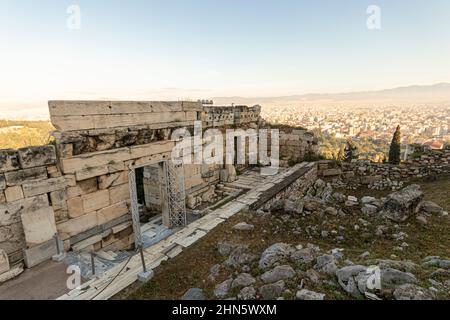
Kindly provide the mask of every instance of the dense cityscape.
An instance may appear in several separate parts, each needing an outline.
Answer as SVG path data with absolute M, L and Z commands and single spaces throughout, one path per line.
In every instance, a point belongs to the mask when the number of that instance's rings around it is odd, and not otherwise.
M 382 154 L 386 152 L 396 127 L 400 124 L 403 145 L 414 144 L 427 145 L 432 149 L 442 149 L 450 140 L 450 104 L 422 105 L 382 106 L 314 106 L 306 105 L 288 106 L 273 108 L 262 108 L 263 115 L 270 123 L 304 127 L 315 132 L 321 142 L 323 156 L 333 159 L 348 138 L 360 145 L 360 157 L 378 161 L 384 160 Z

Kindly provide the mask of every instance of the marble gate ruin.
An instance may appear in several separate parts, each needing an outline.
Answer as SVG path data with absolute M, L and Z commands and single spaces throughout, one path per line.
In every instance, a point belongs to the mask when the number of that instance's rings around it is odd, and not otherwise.
M 143 217 L 148 221 L 159 217 L 166 228 L 181 227 L 191 219 L 197 208 L 203 208 L 226 197 L 226 188 L 221 190 L 221 184 L 235 180 L 237 172 L 248 165 L 188 164 L 177 168 L 171 165 L 170 156 L 176 142 L 171 137 L 173 130 L 184 127 L 193 130 L 194 122 L 201 121 L 203 129 L 252 128 L 258 130 L 266 125 L 260 115 L 260 106 L 236 106 L 218 107 L 191 101 L 161 102 L 81 101 L 49 101 L 49 109 L 52 123 L 57 130 L 53 133 L 55 144 L 25 148 L 17 150 L 0 150 L 0 252 L 5 266 L 24 260 L 26 266 L 30 268 L 50 259 L 60 251 L 77 251 L 120 250 L 132 247 L 137 236 L 136 231 Z M 302 161 L 308 154 L 316 152 L 317 146 L 313 136 L 305 130 L 285 129 L 280 136 L 280 148 L 281 164 L 286 165 Z M 175 212 L 171 205 L 187 212 L 186 221 L 176 221 L 171 214 Z

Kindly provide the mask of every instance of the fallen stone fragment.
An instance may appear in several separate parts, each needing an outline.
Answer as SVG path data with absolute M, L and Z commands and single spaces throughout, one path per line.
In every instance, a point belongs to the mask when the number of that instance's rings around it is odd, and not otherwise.
M 420 185 L 411 185 L 399 191 L 389 194 L 384 204 L 382 211 L 382 215 L 391 220 L 397 222 L 402 222 L 406 221 L 409 217 L 415 213 L 425 194 L 420 190 Z
M 324 300 L 325 296 L 325 294 L 315 292 L 310 290 L 304 289 L 301 290 L 296 293 L 296 298 L 299 300 Z
M 190 301 L 199 300 L 205 300 L 204 293 L 203 295 L 203 290 L 199 288 L 190 288 L 181 298 L 181 300 L 186 300 Z
M 248 287 L 246 287 L 242 289 L 238 295 L 238 299 L 243 300 L 254 300 L 256 297 L 256 289 L 252 286 Z
M 267 284 L 259 288 L 259 293 L 261 296 L 263 300 L 272 300 L 276 299 L 281 296 L 285 289 L 285 284 L 283 280 L 281 280 L 275 283 Z
M 420 210 L 425 213 L 439 215 L 441 215 L 443 211 L 444 211 L 442 207 L 433 202 L 429 201 L 422 201 L 420 205 Z
M 230 290 L 233 279 L 228 279 L 223 282 L 217 285 L 216 286 L 214 292 L 215 297 L 220 298 L 225 298 L 228 294 L 229 290 Z
M 255 283 L 256 281 L 253 276 L 247 273 L 240 273 L 233 281 L 231 287 L 232 289 L 242 287 L 246 287 L 251 285 Z
M 236 224 L 233 228 L 234 230 L 243 231 L 251 231 L 255 229 L 254 225 L 246 223 L 246 222 Z
M 289 279 L 295 276 L 296 273 L 292 267 L 288 265 L 284 265 L 282 266 L 278 266 L 273 269 L 269 271 L 268 271 L 261 276 L 261 280 L 266 283 L 273 283 L 278 281 L 283 280 Z
M 273 245 L 268 248 L 263 252 L 259 261 L 259 268 L 263 270 L 267 270 L 273 266 L 277 263 L 284 259 L 287 259 L 295 250 L 291 245 L 284 243 L 278 243 Z
M 413 284 L 405 284 L 400 286 L 395 289 L 393 294 L 396 300 L 434 300 L 436 296 L 434 292 L 428 289 L 423 288 Z

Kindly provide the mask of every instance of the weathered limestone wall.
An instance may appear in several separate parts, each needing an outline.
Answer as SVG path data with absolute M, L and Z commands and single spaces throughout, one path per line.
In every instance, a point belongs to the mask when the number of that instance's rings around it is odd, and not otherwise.
M 417 153 L 411 154 L 407 161 L 402 162 L 400 165 L 393 165 L 382 163 L 375 163 L 368 161 L 361 160 L 348 163 L 338 163 L 334 161 L 319 161 L 319 175 L 325 177 L 341 177 L 345 180 L 349 180 L 354 184 L 372 185 L 377 184 L 383 185 L 383 181 L 399 181 L 436 175 L 450 173 L 450 149 L 444 150 L 430 150 Z
M 317 141 L 312 133 L 306 130 L 296 129 L 283 129 L 280 133 L 280 166 L 287 166 L 304 161 L 305 160 L 310 160 L 316 157 L 318 153 L 318 145 Z
M 131 222 L 129 173 L 132 168 L 156 164 L 171 158 L 172 149 L 178 143 L 171 138 L 174 129 L 187 128 L 192 134 L 195 121 L 201 121 L 203 129 L 216 128 L 225 135 L 227 129 L 257 129 L 261 126 L 260 106 L 206 107 L 194 102 L 49 101 L 49 107 L 52 123 L 58 129 L 54 133 L 55 145 L 34 147 L 17 150 L 0 150 L 0 247 L 13 263 L 25 257 L 26 264 L 30 267 L 48 259 L 56 252 L 55 233 L 59 238 L 65 250 L 118 250 L 130 247 L 134 240 Z M 216 164 L 194 164 L 183 166 L 188 207 L 195 208 L 216 198 L 215 185 L 222 181 L 232 182 L 236 175 L 235 167 Z M 305 131 L 290 131 L 281 135 L 280 151 L 286 164 L 300 161 L 315 148 L 314 139 Z M 155 188 L 155 176 L 147 174 L 144 184 L 149 190 Z M 162 202 L 155 191 L 155 197 L 147 200 L 157 206 Z M 238 170 L 248 165 L 237 165 Z M 247 151 L 249 142 L 245 141 Z
M 22 249 L 29 249 L 52 239 L 56 232 L 56 222 L 67 218 L 66 189 L 66 181 L 57 167 L 57 161 L 54 145 L 25 148 L 17 150 L 0 150 L 0 248 L 6 252 L 12 264 L 23 257 Z
M 62 172 L 69 182 L 67 193 L 68 217 L 57 224 L 57 230 L 66 247 L 81 250 L 111 249 L 118 246 L 127 247 L 133 243 L 132 230 L 129 222 L 131 218 L 128 173 L 131 167 L 153 164 L 170 159 L 172 150 L 177 143 L 171 139 L 173 131 L 178 128 L 186 128 L 193 133 L 194 121 L 202 121 L 203 128 L 218 127 L 221 131 L 234 126 L 252 126 L 257 129 L 260 116 L 260 107 L 203 107 L 200 103 L 188 102 L 107 102 L 85 101 L 50 101 L 49 105 L 52 122 L 59 131 L 54 134 Z M 195 200 L 195 206 L 211 201 L 215 197 L 214 189 L 220 178 L 221 165 L 185 165 L 184 172 L 186 194 Z M 143 183 L 150 189 L 153 182 L 150 177 Z M 156 205 L 160 200 L 156 197 L 147 201 Z M 120 230 L 116 237 L 115 229 Z
M 303 175 L 291 184 L 286 188 L 274 196 L 271 200 L 266 203 L 264 207 L 268 209 L 274 206 L 276 207 L 276 203 L 280 203 L 280 199 L 284 199 L 293 198 L 300 199 L 306 192 L 315 182 L 318 178 L 318 169 L 317 165 L 315 165 L 310 169 Z
M 78 250 L 98 250 L 102 248 L 106 250 L 122 249 L 131 246 L 133 241 L 130 210 L 130 198 L 128 174 L 131 167 L 154 164 L 169 159 L 175 142 L 170 139 L 173 130 L 180 127 L 192 127 L 202 111 L 202 106 L 196 103 L 184 102 L 124 102 L 72 101 L 50 101 L 49 105 L 52 123 L 59 131 L 55 133 L 57 149 L 62 171 L 70 183 L 67 190 L 68 219 L 57 224 L 57 230 L 66 247 Z

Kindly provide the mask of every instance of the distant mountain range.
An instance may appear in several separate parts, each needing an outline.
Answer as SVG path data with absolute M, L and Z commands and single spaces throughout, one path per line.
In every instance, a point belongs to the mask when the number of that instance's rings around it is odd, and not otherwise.
M 223 105 L 238 104 L 253 105 L 258 104 L 268 108 L 280 106 L 297 106 L 301 105 L 318 106 L 334 106 L 338 105 L 357 106 L 362 106 L 408 104 L 450 104 L 450 83 L 441 83 L 433 85 L 418 85 L 375 91 L 321 94 L 307 94 L 286 96 L 264 97 L 219 97 L 213 98 L 215 105 Z M 49 119 L 47 106 L 46 102 L 21 104 L 16 105 L 0 102 L 0 119 Z M 199 98 L 197 97 L 190 97 L 195 101 Z
M 328 94 L 309 94 L 273 97 L 255 97 L 251 98 L 243 97 L 219 97 L 213 98 L 215 104 L 228 104 L 232 103 L 239 104 L 246 104 L 250 105 L 254 104 L 269 105 L 307 104 L 316 104 L 320 103 L 337 104 L 344 103 L 355 104 L 359 103 L 380 104 L 413 103 L 450 103 L 450 83 L 440 83 L 433 85 L 416 85 L 376 91 L 353 92 Z

